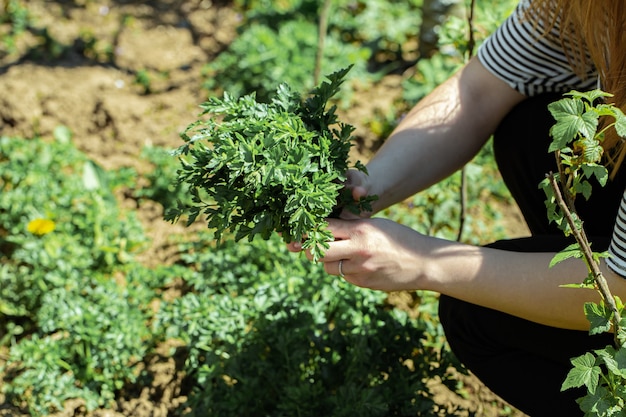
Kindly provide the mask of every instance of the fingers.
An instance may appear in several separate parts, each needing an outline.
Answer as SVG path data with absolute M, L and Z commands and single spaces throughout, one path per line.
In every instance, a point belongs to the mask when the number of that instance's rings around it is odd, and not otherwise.
M 339 257 L 341 252 L 345 252 L 339 247 L 338 249 L 335 245 L 334 250 L 329 257 L 328 253 L 325 254 L 327 255 L 317 261 L 323 263 L 324 270 L 329 274 L 338 276 L 342 278 L 346 277 L 346 263 L 349 259 L 342 258 L 334 259 Z M 292 252 L 302 252 L 302 244 L 298 242 L 293 242 L 287 245 L 288 250 Z M 313 260 L 313 256 L 308 248 L 305 252 L 305 256 L 311 261 Z
M 334 240 L 329 243 L 329 247 L 325 252 L 323 257 L 318 261 L 326 264 L 326 271 L 331 274 L 338 275 L 339 268 L 339 261 L 343 260 L 344 273 L 346 263 L 352 256 L 354 252 L 354 243 L 351 238 L 350 226 L 355 224 L 359 220 L 350 220 L 328 219 L 328 230 L 333 234 Z M 311 253 L 307 249 L 307 258 L 312 259 Z
M 346 173 L 346 185 L 352 187 L 350 188 L 357 187 L 366 187 L 367 178 L 366 174 L 361 171 L 354 169 L 349 169 Z
M 368 191 L 366 187 L 360 186 L 356 186 L 352 188 L 352 196 L 355 201 L 359 201 L 359 200 L 368 196 Z
M 332 219 L 327 219 L 328 226 L 328 230 L 332 233 L 335 241 L 339 241 L 346 240 L 351 238 L 353 229 L 355 225 L 358 220 Z
M 324 262 L 324 271 L 330 275 L 334 275 L 339 277 L 344 278 L 349 274 L 349 270 L 347 265 L 348 259 L 340 259 L 339 261 L 328 262 L 328 261 Z
M 353 200 L 357 202 L 364 198 L 369 196 L 371 192 L 371 186 L 367 174 L 357 170 L 348 170 L 345 187 L 350 190 Z M 357 214 L 353 213 L 348 210 L 342 210 L 341 218 L 348 219 L 369 218 L 373 213 L 371 212 L 365 212 L 363 211 Z
M 350 236 L 349 229 L 345 224 L 349 224 L 356 221 L 354 220 L 345 220 L 330 218 L 327 221 L 327 230 L 331 233 L 333 237 L 332 241 L 328 242 L 330 247 L 324 251 L 324 256 L 318 260 L 324 262 L 333 262 L 341 259 L 341 255 L 346 253 L 346 249 L 347 242 Z M 287 246 L 290 251 L 295 252 L 303 251 L 303 242 L 290 242 Z M 310 249 L 306 249 L 306 255 L 308 259 L 313 259 Z
M 349 239 L 351 234 L 350 235 L 351 225 L 356 220 L 350 220 L 329 218 L 327 220 L 328 226 L 328 230 L 332 233 L 335 242 L 343 240 Z M 292 252 L 298 252 L 302 250 L 302 242 L 297 241 L 293 241 L 287 244 L 287 248 Z
M 323 263 L 324 269 L 328 274 L 338 276 L 343 278 L 351 273 L 351 269 L 350 258 L 355 254 L 355 249 L 354 245 L 358 243 L 353 241 L 352 236 L 354 233 L 354 229 L 358 222 L 364 220 L 353 220 L 327 219 L 328 223 L 328 230 L 333 234 L 334 240 L 329 243 L 329 247 L 322 258 L 317 261 Z M 288 250 L 292 252 L 300 252 L 303 250 L 301 242 L 292 242 L 287 245 Z M 313 256 L 309 248 L 304 251 L 305 255 L 309 260 L 313 261 Z
M 368 195 L 368 191 L 367 180 L 365 174 L 360 171 L 354 170 L 349 170 L 346 175 L 347 175 L 346 182 L 346 187 L 351 189 L 353 199 L 356 201 Z
M 291 252 L 300 252 L 302 249 L 302 243 L 300 242 L 291 242 L 286 245 L 288 250 Z

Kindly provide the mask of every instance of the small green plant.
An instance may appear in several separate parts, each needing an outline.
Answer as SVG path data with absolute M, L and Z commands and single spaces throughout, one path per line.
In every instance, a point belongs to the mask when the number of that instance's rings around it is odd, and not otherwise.
M 319 258 L 333 236 L 326 229 L 326 219 L 343 206 L 352 210 L 367 209 L 372 198 L 363 199 L 357 206 L 343 184 L 349 165 L 348 159 L 351 142 L 352 126 L 338 122 L 334 106 L 327 108 L 329 100 L 338 92 L 348 68 L 331 74 L 305 101 L 285 83 L 280 85 L 270 104 L 257 103 L 253 94 L 237 99 L 225 92 L 223 99 L 213 98 L 202 105 L 205 114 L 212 114 L 213 118 L 193 122 L 181 136 L 186 143 L 178 151 L 183 157 L 179 180 L 189 184 L 193 205 L 182 204 L 166 213 L 166 219 L 175 221 L 183 214 L 189 214 L 188 225 L 201 215 L 207 215 L 208 227 L 215 230 L 219 239 L 227 231 L 234 233 L 235 240 L 259 235 L 267 240 L 274 231 L 281 233 L 285 242 L 304 241 L 303 248 L 310 248 L 315 258 Z M 358 161 L 354 166 L 364 171 L 365 167 Z
M 464 0 L 467 16 L 448 15 L 437 31 L 438 39 L 437 51 L 427 59 L 423 58 L 416 63 L 414 75 L 403 81 L 404 99 L 409 103 L 416 103 L 438 85 L 446 80 L 464 64 L 470 53 L 474 50 L 494 31 L 516 6 L 518 2 L 514 0 L 508 0 L 500 1 L 496 6 L 493 2 L 481 1 L 475 1 L 473 6 L 471 0 Z M 467 34 L 471 34 L 471 39 Z
M 135 76 L 134 83 L 139 86 L 143 89 L 143 94 L 147 95 L 152 93 L 152 79 L 151 75 L 149 71 L 145 69 L 141 69 L 136 72 Z
M 11 53 L 15 52 L 17 48 L 16 43 L 16 38 L 26 31 L 31 19 L 29 10 L 22 0 L 6 0 L 0 12 L 0 24 L 7 24 L 9 29 L 7 32 L 0 32 L 6 52 Z
M 225 85 L 229 93 L 237 96 L 256 92 L 258 100 L 264 101 L 274 90 L 280 80 L 300 91 L 309 90 L 317 81 L 310 75 L 314 73 L 316 49 L 322 46 L 321 74 L 350 65 L 355 66 L 349 76 L 363 83 L 370 83 L 383 74 L 412 66 L 415 53 L 415 40 L 421 21 L 422 0 L 372 0 L 366 1 L 332 0 L 328 10 L 324 42 L 320 42 L 317 22 L 324 20 L 323 2 L 311 0 L 290 0 L 275 2 L 265 0 L 237 1 L 242 13 L 241 35 L 212 62 L 205 67 L 206 77 L 205 87 L 213 91 Z
M 109 270 L 130 261 L 134 254 L 146 241 L 138 221 L 132 214 L 123 220 L 110 187 L 115 179 L 67 142 L 67 136 L 59 135 L 59 140 L 49 143 L 39 139 L 0 138 L 0 224 L 3 232 L 0 238 L 2 268 L 0 268 L 0 298 L 3 311 L 11 311 L 13 315 L 32 319 L 38 310 L 41 297 L 48 291 L 64 285 L 63 274 L 76 270 Z
M 572 257 L 583 259 L 589 272 L 583 283 L 572 286 L 597 290 L 602 298 L 600 303 L 585 303 L 584 310 L 590 325 L 589 334 L 596 334 L 613 331 L 615 346 L 608 346 L 572 359 L 572 368 L 562 386 L 563 390 L 585 386 L 588 393 L 577 401 L 586 416 L 605 417 L 623 415 L 626 409 L 626 323 L 622 318 L 624 306 L 621 300 L 612 294 L 599 267 L 599 260 L 609 254 L 592 252 L 590 243 L 587 239 L 581 219 L 576 214 L 574 200 L 580 193 L 586 198 L 591 197 L 592 187 L 590 181 L 593 177 L 603 186 L 608 178 L 608 171 L 601 163 L 603 152 L 601 144 L 607 129 L 614 128 L 619 136 L 626 137 L 626 118 L 620 109 L 603 101 L 611 95 L 598 89 L 584 93 L 573 91 L 567 97 L 549 105 L 549 109 L 556 121 L 550 132 L 553 139 L 548 151 L 556 153 L 559 167 L 559 173 L 550 173 L 541 185 L 547 196 L 546 204 L 548 219 L 555 222 L 566 235 L 573 235 L 577 241 L 555 256 L 551 265 Z M 613 121 L 602 125 L 602 129 L 598 131 L 601 117 Z

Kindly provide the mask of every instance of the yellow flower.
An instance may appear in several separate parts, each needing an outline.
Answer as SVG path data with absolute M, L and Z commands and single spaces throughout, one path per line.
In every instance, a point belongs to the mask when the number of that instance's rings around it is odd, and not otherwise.
M 47 234 L 51 232 L 55 229 L 55 222 L 49 219 L 39 218 L 32 220 L 28 223 L 27 228 L 28 232 L 32 233 L 32 234 L 40 236 Z

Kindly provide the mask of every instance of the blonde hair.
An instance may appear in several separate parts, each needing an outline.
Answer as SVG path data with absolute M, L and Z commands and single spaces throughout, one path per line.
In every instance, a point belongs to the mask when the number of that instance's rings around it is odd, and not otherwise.
M 569 63 L 577 75 L 583 78 L 587 75 L 586 65 L 590 59 L 597 70 L 603 90 L 613 94 L 611 101 L 626 112 L 626 1 L 622 0 L 532 0 L 527 17 L 537 23 L 541 17 L 549 16 L 549 20 L 542 22 L 546 25 L 544 36 L 555 36 L 564 47 L 567 42 L 566 52 Z M 607 132 L 603 145 L 607 159 L 607 166 L 612 169 L 611 177 L 613 177 L 626 156 L 626 146 L 613 129 Z M 558 21 L 560 29 L 557 34 L 550 31 Z

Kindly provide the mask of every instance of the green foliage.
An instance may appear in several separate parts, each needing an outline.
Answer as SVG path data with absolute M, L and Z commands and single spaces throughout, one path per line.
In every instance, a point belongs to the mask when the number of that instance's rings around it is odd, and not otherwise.
M 254 93 L 259 101 L 267 102 L 280 83 L 286 83 L 297 91 L 309 91 L 313 86 L 313 77 L 318 40 L 316 25 L 312 21 L 296 20 L 287 22 L 276 29 L 257 23 L 250 24 L 233 42 L 228 49 L 207 65 L 204 71 L 205 87 L 213 92 L 228 85 L 228 93 L 236 97 Z M 365 63 L 370 53 L 364 48 L 347 44 L 330 36 L 325 43 L 322 71 L 326 73 L 350 66 L 354 67 L 350 77 L 365 77 Z
M 30 338 L 22 340 L 12 348 L 6 368 L 13 377 L 4 392 L 10 397 L 20 397 L 26 400 L 30 411 L 39 415 L 62 409 L 62 401 L 69 398 L 84 398 L 87 409 L 92 410 L 100 406 L 109 406 L 115 398 L 115 393 L 127 383 L 135 380 L 138 374 L 137 368 L 132 365 L 142 358 L 151 347 L 149 330 L 146 325 L 148 315 L 144 305 L 145 299 L 134 297 L 133 289 L 121 287 L 109 277 L 74 278 L 66 282 L 65 286 L 48 291 L 43 297 L 37 316 L 38 331 Z
M 405 65 L 413 47 L 411 41 L 417 39 L 421 22 L 421 0 L 374 0 L 362 1 L 342 0 L 336 2 L 336 7 L 330 17 L 330 34 L 339 33 L 342 39 L 347 39 L 353 43 L 366 46 L 371 52 L 370 67 L 377 71 L 390 71 Z
M 0 324 L 1 344 L 11 344 L 3 388 L 8 398 L 24 402 L 35 416 L 61 409 L 63 400 L 76 397 L 84 398 L 89 409 L 108 404 L 119 388 L 136 377 L 136 369 L 130 364 L 142 358 L 150 347 L 146 306 L 155 294 L 145 286 L 121 286 L 113 277 L 128 267 L 127 281 L 138 274 L 150 283 L 148 271 L 133 266 L 133 254 L 144 246 L 146 240 L 139 223 L 132 214 L 122 214 L 111 191 L 120 180 L 116 172 L 105 172 L 71 145 L 71 132 L 59 127 L 55 132 L 57 140 L 53 142 L 0 137 Z
M 16 48 L 15 42 L 17 37 L 26 31 L 31 19 L 28 9 L 23 3 L 25 2 L 18 0 L 6 0 L 0 13 L 0 24 L 8 26 L 8 31 L 2 31 L 0 32 L 5 49 L 7 53 L 15 52 Z
M 421 21 L 421 0 L 373 0 L 365 1 L 343 0 L 334 0 L 331 6 L 329 18 L 329 35 L 347 43 L 362 45 L 371 51 L 371 56 L 393 54 L 396 61 L 402 59 L 400 52 L 407 42 L 416 37 Z M 319 18 L 320 1 L 310 0 L 290 0 L 278 2 L 263 0 L 237 1 L 243 12 L 244 16 L 242 27 L 255 23 L 270 27 L 276 30 L 286 22 L 302 20 L 312 22 L 317 22 Z
M 146 146 L 142 151 L 141 157 L 147 161 L 152 165 L 152 169 L 145 173 L 143 177 L 147 180 L 148 184 L 144 185 L 133 184 L 136 188 L 132 194 L 138 198 L 146 198 L 158 202 L 167 210 L 176 206 L 177 201 L 181 201 L 185 204 L 192 204 L 188 185 L 177 181 L 177 172 L 180 167 L 180 163 L 172 156 L 173 151 L 159 147 L 151 146 Z
M 320 5 L 317 0 L 282 0 L 278 2 L 270 0 L 235 0 L 234 3 L 237 8 L 241 10 L 243 23 L 244 25 L 253 22 L 276 28 L 286 22 L 300 19 L 312 21 L 317 20 L 318 10 Z
M 577 237 L 577 243 L 569 246 L 554 257 L 551 266 L 568 258 L 584 258 L 590 273 L 579 287 L 597 289 L 603 298 L 600 303 L 585 303 L 584 310 L 590 325 L 589 333 L 593 335 L 611 331 L 615 332 L 615 346 L 608 346 L 572 359 L 572 367 L 562 386 L 562 390 L 585 386 L 588 393 L 577 401 L 586 416 L 623 416 L 626 409 L 626 334 L 623 318 L 620 323 L 618 317 L 626 312 L 619 298 L 612 296 L 593 266 L 602 257 L 607 257 L 607 253 L 593 253 L 593 259 L 585 255 L 584 244 L 591 245 L 578 237 L 584 232 L 582 222 L 575 214 L 574 203 L 576 195 L 581 194 L 588 199 L 592 191 L 592 179 L 602 186 L 606 183 L 608 176 L 607 169 L 601 164 L 603 155 L 602 140 L 607 129 L 614 128 L 619 136 L 626 137 L 626 117 L 619 108 L 604 101 L 611 95 L 600 90 L 585 92 L 571 91 L 568 96 L 547 106 L 556 121 L 550 131 L 553 139 L 549 147 L 549 152 L 556 152 L 559 164 L 559 173 L 554 177 L 559 180 L 564 203 L 569 206 L 567 212 L 559 202 L 556 191 L 547 178 L 539 186 L 545 190 L 548 219 L 555 222 L 567 236 L 573 232 Z M 606 121 L 598 132 L 602 116 Z M 607 307 L 606 303 L 615 303 L 614 308 Z
M 562 167 L 560 172 L 555 174 L 556 178 L 562 183 L 565 192 L 573 197 L 581 193 L 586 200 L 590 197 L 592 188 L 592 178 L 601 186 L 607 183 L 608 175 L 607 169 L 601 164 L 603 156 L 603 150 L 601 144 L 604 138 L 604 132 L 611 127 L 615 128 L 618 135 L 626 137 L 626 118 L 620 109 L 612 105 L 604 103 L 594 104 L 598 101 L 611 96 L 599 90 L 594 90 L 586 93 L 574 92 L 567 93 L 568 97 L 552 103 L 548 107 L 556 122 L 549 132 L 553 139 L 549 147 L 548 152 L 558 152 Z M 540 184 L 547 196 L 546 204 L 548 219 L 554 222 L 567 234 L 571 233 L 570 228 L 558 206 L 553 192 L 547 179 Z M 600 117 L 608 117 L 615 120 L 603 127 L 603 131 L 597 132 Z
M 149 71 L 145 69 L 141 69 L 136 72 L 135 76 L 134 83 L 142 87 L 144 94 L 152 94 L 152 77 Z
M 326 220 L 336 209 L 345 206 L 353 210 L 368 209 L 371 198 L 365 199 L 356 207 L 348 190 L 342 193 L 351 142 L 352 126 L 338 122 L 334 106 L 327 109 L 329 99 L 337 93 L 349 68 L 332 74 L 304 100 L 286 84 L 281 84 L 270 104 L 257 103 L 253 94 L 237 99 L 225 92 L 223 99 L 213 98 L 202 105 L 205 114 L 212 114 L 212 118 L 193 122 L 181 136 L 187 143 L 180 148 L 182 156 L 190 156 L 190 162 L 184 159 L 179 181 L 189 183 L 193 203 L 190 207 L 183 204 L 167 213 L 166 218 L 174 221 L 184 214 L 189 214 L 188 225 L 201 215 L 206 215 L 209 228 L 216 231 L 219 240 L 226 231 L 234 233 L 235 240 L 258 235 L 267 240 L 274 231 L 281 233 L 285 242 L 304 241 L 303 248 L 310 248 L 315 259 L 321 257 L 332 236 L 326 229 Z M 221 121 L 216 121 L 215 116 L 224 116 Z M 358 162 L 356 168 L 365 170 Z
M 448 16 L 438 31 L 439 50 L 431 57 L 421 59 L 417 62 L 414 74 L 403 81 L 403 98 L 409 103 L 414 104 L 447 79 L 465 63 L 468 57 L 468 42 L 470 29 L 466 10 L 464 14 Z M 474 53 L 478 47 L 499 25 L 512 11 L 517 4 L 518 0 L 508 0 L 500 2 L 495 6 L 493 2 L 478 0 L 475 5 L 473 25 Z
M 139 250 L 145 241 L 138 222 L 132 214 L 123 219 L 107 182 L 114 179 L 75 149 L 71 143 L 57 142 L 48 144 L 38 139 L 28 140 L 0 137 L 0 242 L 2 265 L 0 269 L 0 297 L 4 314 L 33 318 L 39 307 L 41 297 L 48 291 L 65 285 L 65 279 L 79 271 L 108 270 L 131 260 L 133 251 Z M 49 221 L 54 230 L 42 234 L 29 230 L 37 221 Z
M 186 371 L 194 384 L 189 403 L 184 405 L 192 410 L 192 415 L 287 416 L 344 416 L 433 415 L 434 403 L 425 379 L 444 375 L 449 362 L 441 355 L 441 340 L 434 341 L 435 334 L 422 318 L 412 319 L 399 310 L 382 308 L 386 294 L 360 289 L 326 274 L 320 266 L 306 261 L 296 262 L 276 235 L 268 241 L 257 240 L 242 246 L 228 240 L 219 250 L 215 248 L 213 236 L 208 233 L 198 241 L 183 248 L 183 261 L 195 272 L 184 277 L 192 291 L 164 306 L 158 314 L 155 326 L 165 331 L 167 336 L 182 340 L 186 354 Z
M 571 360 L 573 366 L 562 386 L 562 390 L 585 386 L 588 394 L 576 401 L 586 416 L 622 416 L 626 407 L 626 389 L 624 383 L 626 379 L 626 347 L 623 346 L 617 349 L 609 345 L 605 349 L 597 350 L 593 353 L 588 352 Z
M 255 92 L 259 101 L 266 101 L 280 82 L 287 83 L 297 91 L 304 91 L 313 88 L 313 76 L 318 45 L 318 26 L 320 2 L 308 0 L 291 0 L 278 3 L 260 0 L 238 2 L 243 15 L 239 36 L 214 60 L 205 67 L 205 87 L 212 91 L 222 90 L 226 85 L 230 94 L 240 96 Z M 339 0 L 333 2 L 328 18 L 328 29 L 325 39 L 322 63 L 322 73 L 329 73 L 351 65 L 355 68 L 349 73 L 349 79 L 372 80 L 383 74 L 408 66 L 414 53 L 411 41 L 417 37 L 421 20 L 421 1 L 382 0 L 366 1 Z

